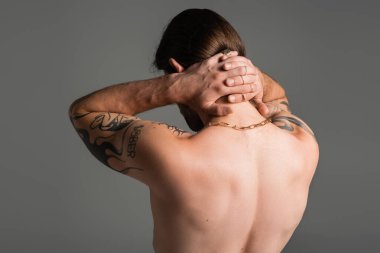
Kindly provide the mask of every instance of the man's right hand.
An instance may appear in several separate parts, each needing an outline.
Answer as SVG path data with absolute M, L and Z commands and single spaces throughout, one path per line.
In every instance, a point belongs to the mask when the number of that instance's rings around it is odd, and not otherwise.
M 233 51 L 226 55 L 219 53 L 201 62 L 192 65 L 184 71 L 180 73 L 179 90 L 182 98 L 177 102 L 187 105 L 195 111 L 202 110 L 212 115 L 223 116 L 233 112 L 227 103 L 217 102 L 222 97 L 233 94 L 238 98 L 233 101 L 229 101 L 236 103 L 253 99 L 258 102 L 262 109 L 261 111 L 265 111 L 265 105 L 262 101 L 262 85 L 259 83 L 258 70 L 247 58 L 237 56 L 237 51 Z M 231 64 L 229 68 L 225 65 Z M 233 80 L 233 84 L 229 83 Z

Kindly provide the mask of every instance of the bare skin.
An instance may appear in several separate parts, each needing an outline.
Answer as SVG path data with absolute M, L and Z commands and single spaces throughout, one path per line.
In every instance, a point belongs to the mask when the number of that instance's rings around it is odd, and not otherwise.
M 112 169 L 141 181 L 149 187 L 154 226 L 154 248 L 157 253 L 205 253 L 213 252 L 217 253 L 248 252 L 273 253 L 282 251 L 301 219 L 306 206 L 309 186 L 319 158 L 318 145 L 310 128 L 300 119 L 289 112 L 286 98 L 278 98 L 266 101 L 266 105 L 257 105 L 259 110 L 248 101 L 242 102 L 238 98 L 227 108 L 234 113 L 226 113 L 225 105 L 215 102 L 223 96 L 230 94 L 244 94 L 253 99 L 263 100 L 263 88 L 259 88 L 252 94 L 236 81 L 235 89 L 216 89 L 208 92 L 206 88 L 221 83 L 220 80 L 238 76 L 241 72 L 215 70 L 212 74 L 210 67 L 218 64 L 214 58 L 208 62 L 208 66 L 196 66 L 203 77 L 213 76 L 212 80 L 204 86 L 200 85 L 198 90 L 191 91 L 184 89 L 184 82 L 190 82 L 184 71 L 176 61 L 172 62 L 180 74 L 169 77 L 147 81 L 138 81 L 123 85 L 112 86 L 90 94 L 74 102 L 70 109 L 70 118 L 76 130 L 92 154 L 100 161 Z M 194 134 L 164 123 L 142 120 L 134 116 L 138 112 L 170 103 L 185 104 L 199 115 L 204 125 L 211 121 L 222 121 L 239 125 L 248 125 L 260 122 L 266 118 L 262 114 L 272 118 L 272 123 L 250 130 L 240 131 L 219 126 L 207 127 Z M 259 80 L 251 78 L 256 87 L 263 87 Z M 254 72 L 253 68 L 247 63 L 250 73 Z M 203 101 L 196 100 L 203 94 Z M 124 107 L 125 101 L 129 104 Z

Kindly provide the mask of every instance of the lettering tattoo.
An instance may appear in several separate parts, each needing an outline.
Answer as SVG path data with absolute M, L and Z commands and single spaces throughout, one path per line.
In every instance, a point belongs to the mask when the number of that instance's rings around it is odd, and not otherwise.
M 160 125 L 166 125 L 168 129 L 172 131 L 172 132 L 178 136 L 179 136 L 185 133 L 189 133 L 188 132 L 179 128 L 175 126 L 164 123 L 157 123 Z
M 75 129 L 90 152 L 101 162 L 110 168 L 126 175 L 131 170 L 136 170 L 143 171 L 143 169 L 134 167 L 126 166 L 126 155 L 124 154 L 125 138 L 129 129 L 139 118 L 118 113 L 100 112 L 90 112 L 80 115 L 74 115 L 70 114 L 70 119 Z M 141 131 L 136 134 L 137 128 L 141 130 L 142 126 L 134 127 L 131 137 L 129 139 L 129 143 L 133 138 L 135 139 L 133 148 L 132 149 L 128 143 L 128 155 L 130 149 L 134 151 L 133 156 L 134 158 L 136 155 L 135 148 L 138 136 Z M 121 140 L 115 140 L 114 136 L 116 133 L 121 136 Z M 112 167 L 110 162 L 112 159 Z
M 136 156 L 136 146 L 138 139 L 139 136 L 141 132 L 141 129 L 145 126 L 141 125 L 139 126 L 134 127 L 129 139 L 128 143 L 127 156 L 133 158 Z

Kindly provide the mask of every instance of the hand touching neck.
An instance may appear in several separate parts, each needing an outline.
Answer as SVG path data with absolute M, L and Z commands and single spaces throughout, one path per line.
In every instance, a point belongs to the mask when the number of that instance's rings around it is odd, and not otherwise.
M 203 112 L 197 112 L 201 119 L 205 126 L 210 122 L 222 122 L 229 123 L 235 125 L 241 126 L 245 126 L 253 124 L 258 123 L 266 119 L 266 118 L 261 115 L 254 106 L 249 102 L 243 102 L 241 103 L 231 104 L 230 106 L 233 112 L 233 113 L 229 114 L 225 116 L 218 116 L 208 115 Z

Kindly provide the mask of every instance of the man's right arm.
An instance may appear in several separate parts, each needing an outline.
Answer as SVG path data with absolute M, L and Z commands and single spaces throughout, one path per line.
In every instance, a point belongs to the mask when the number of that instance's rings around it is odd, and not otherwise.
M 252 94 L 256 93 L 249 101 L 253 104 L 262 115 L 267 118 L 272 118 L 273 123 L 280 128 L 289 132 L 299 139 L 303 139 L 303 135 L 306 134 L 313 137 L 316 142 L 314 134 L 310 127 L 298 117 L 292 114 L 289 108 L 289 102 L 284 89 L 278 82 L 262 71 L 247 58 L 240 56 L 223 56 L 222 59 L 228 59 L 224 66 L 225 70 L 236 68 L 240 66 L 248 66 L 257 74 L 256 85 L 256 92 L 252 93 Z M 237 103 L 245 101 L 245 96 L 236 96 L 236 94 L 230 94 L 228 99 L 230 102 Z M 238 83 L 241 79 L 244 81 L 242 75 L 240 80 L 238 78 Z M 237 86 L 241 83 L 235 84 Z
M 263 76 L 263 101 L 266 105 L 269 110 L 269 112 L 264 116 L 272 119 L 272 123 L 278 127 L 302 139 L 305 134 L 309 135 L 313 137 L 315 141 L 317 141 L 314 133 L 310 127 L 301 119 L 292 113 L 290 109 L 289 102 L 284 89 L 280 84 L 264 72 L 261 72 Z
M 262 99 L 264 103 L 269 102 L 286 97 L 285 91 L 283 87 L 275 80 L 267 74 L 264 72 L 260 70 L 261 77 L 263 85 L 263 97 Z
M 272 123 L 278 127 L 289 132 L 299 138 L 303 138 L 302 136 L 306 134 L 312 136 L 316 142 L 315 135 L 311 128 L 301 119 L 295 115 L 290 111 L 288 100 L 285 96 L 284 98 L 277 99 L 266 103 L 270 109 L 270 113 L 267 117 L 272 119 Z
M 297 145 L 295 146 L 301 156 L 304 157 L 304 169 L 306 177 L 306 185 L 309 186 L 318 164 L 319 156 L 319 146 L 316 138 L 310 127 L 301 119 L 292 113 L 289 106 L 289 102 L 286 96 L 284 88 L 281 87 L 280 84 L 264 73 L 266 82 L 263 84 L 264 92 L 263 97 L 263 101 L 269 110 L 269 113 L 264 117 L 272 119 L 272 123 L 281 129 L 289 133 L 290 135 L 295 137 Z

